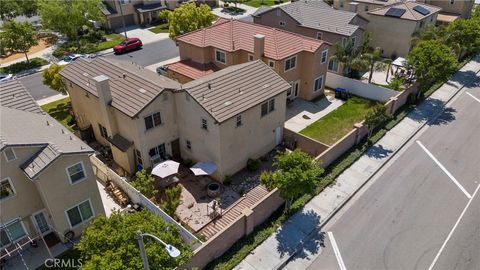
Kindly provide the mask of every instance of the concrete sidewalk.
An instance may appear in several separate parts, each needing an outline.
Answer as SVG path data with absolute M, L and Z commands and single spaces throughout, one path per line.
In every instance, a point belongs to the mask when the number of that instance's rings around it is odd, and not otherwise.
M 312 254 L 307 247 L 301 244 L 306 240 L 322 226 L 380 169 L 386 164 L 405 143 L 430 121 L 434 121 L 435 117 L 442 112 L 444 105 L 466 84 L 474 79 L 480 70 L 480 54 L 468 63 L 447 82 L 422 103 L 403 120 L 391 130 L 378 142 L 367 150 L 365 154 L 337 178 L 334 185 L 328 187 L 306 204 L 304 208 L 289 219 L 278 231 L 259 246 L 236 267 L 237 270 L 270 269 L 280 269 L 294 256 L 301 253 L 304 258 Z M 310 264 L 305 260 L 296 260 L 294 269 L 304 269 Z

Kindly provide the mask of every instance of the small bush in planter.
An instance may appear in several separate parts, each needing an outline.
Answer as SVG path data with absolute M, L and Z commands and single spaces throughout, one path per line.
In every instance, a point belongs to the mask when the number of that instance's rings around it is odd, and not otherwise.
M 260 167 L 261 164 L 259 160 L 257 159 L 248 159 L 247 164 L 247 169 L 250 171 L 257 171 Z

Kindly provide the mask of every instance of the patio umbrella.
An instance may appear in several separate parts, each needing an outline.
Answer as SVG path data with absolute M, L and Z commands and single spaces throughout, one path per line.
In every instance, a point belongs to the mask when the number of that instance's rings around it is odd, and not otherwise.
M 170 175 L 177 173 L 179 168 L 180 163 L 171 160 L 167 160 L 167 161 L 162 162 L 155 166 L 152 171 L 152 174 L 158 176 L 162 178 L 164 178 Z
M 193 166 L 189 169 L 197 176 L 202 175 L 210 175 L 214 173 L 217 169 L 217 167 L 215 163 L 213 162 L 198 162 Z

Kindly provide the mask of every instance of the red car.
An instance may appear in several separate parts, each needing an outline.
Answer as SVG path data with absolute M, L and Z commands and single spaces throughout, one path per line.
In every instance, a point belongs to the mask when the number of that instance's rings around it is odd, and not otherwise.
M 114 53 L 119 54 L 134 50 L 140 49 L 143 45 L 140 39 L 138 38 L 128 38 L 118 45 L 114 46 L 113 49 Z

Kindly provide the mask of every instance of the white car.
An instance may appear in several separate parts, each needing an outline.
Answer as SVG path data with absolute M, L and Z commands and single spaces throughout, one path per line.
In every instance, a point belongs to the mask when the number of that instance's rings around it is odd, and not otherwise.
M 75 60 L 82 57 L 85 57 L 85 55 L 81 54 L 71 54 L 66 56 L 56 64 L 61 65 L 67 65 L 71 63 Z
M 4 82 L 9 81 L 14 79 L 16 78 L 12 75 L 14 74 L 6 74 L 0 73 L 0 82 Z

